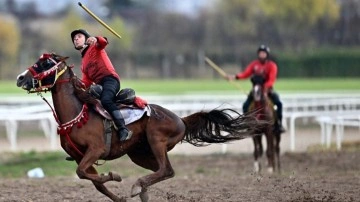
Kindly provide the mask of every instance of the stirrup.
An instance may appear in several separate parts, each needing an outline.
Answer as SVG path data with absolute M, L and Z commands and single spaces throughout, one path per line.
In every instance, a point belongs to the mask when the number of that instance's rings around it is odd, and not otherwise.
M 125 136 L 121 136 L 122 131 L 118 131 L 119 135 L 119 137 L 120 141 L 124 141 L 129 140 L 132 136 L 133 132 L 130 130 L 128 130 L 127 128 L 122 130 L 127 130 L 126 138 Z

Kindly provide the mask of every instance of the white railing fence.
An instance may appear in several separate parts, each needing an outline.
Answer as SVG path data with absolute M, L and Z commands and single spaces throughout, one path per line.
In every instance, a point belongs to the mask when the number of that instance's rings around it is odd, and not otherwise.
M 283 124 L 289 130 L 290 136 L 290 147 L 293 152 L 296 148 L 296 119 L 302 119 L 304 123 L 310 120 L 314 120 L 320 124 L 321 130 L 320 143 L 330 145 L 332 127 L 335 127 L 337 132 L 337 143 L 339 150 L 341 147 L 341 142 L 343 135 L 343 128 L 349 126 L 358 126 L 359 119 L 354 120 L 353 116 L 360 115 L 360 93 L 351 93 L 321 94 L 310 93 L 292 94 L 285 94 L 280 97 L 282 97 L 284 116 Z M 17 133 L 20 122 L 29 121 L 38 121 L 40 127 L 49 140 L 52 149 L 56 149 L 57 143 L 57 136 L 56 131 L 57 125 L 50 109 L 39 97 L 33 96 L 31 97 L 9 97 L 0 99 L 0 122 L 5 126 L 8 140 L 11 145 L 11 150 L 17 150 Z M 154 103 L 162 106 L 172 111 L 181 117 L 203 110 L 205 111 L 217 108 L 231 108 L 242 113 L 242 104 L 247 96 L 243 95 L 212 95 L 202 94 L 200 95 L 187 95 L 173 96 L 147 95 L 141 96 L 150 103 Z M 226 153 L 226 146 L 224 146 L 221 151 Z M 48 98 L 51 104 L 51 97 Z

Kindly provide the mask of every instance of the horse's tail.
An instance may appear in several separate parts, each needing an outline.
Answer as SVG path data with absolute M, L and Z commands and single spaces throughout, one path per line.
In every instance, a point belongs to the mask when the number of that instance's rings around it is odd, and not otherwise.
M 234 110 L 230 109 L 225 109 L 219 110 L 215 109 L 208 112 L 198 112 L 183 118 L 182 119 L 186 126 L 185 136 L 183 141 L 187 142 L 195 146 L 206 146 L 205 142 L 206 143 L 223 143 L 231 141 L 243 139 L 249 137 L 253 137 L 256 131 L 270 123 L 262 121 L 257 120 L 254 114 L 255 113 L 251 113 L 242 115 Z

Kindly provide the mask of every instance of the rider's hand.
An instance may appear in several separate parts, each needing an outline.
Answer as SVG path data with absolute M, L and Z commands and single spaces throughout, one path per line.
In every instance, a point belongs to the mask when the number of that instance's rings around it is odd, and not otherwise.
M 86 42 L 86 44 L 87 44 L 91 45 L 96 44 L 97 40 L 95 37 L 89 37 Z

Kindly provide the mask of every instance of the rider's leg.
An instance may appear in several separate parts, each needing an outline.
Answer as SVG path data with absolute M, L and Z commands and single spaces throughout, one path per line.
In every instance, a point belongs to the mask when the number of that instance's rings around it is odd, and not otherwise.
M 249 110 L 250 105 L 253 100 L 253 98 L 251 94 L 251 92 L 250 92 L 246 100 L 243 104 L 243 112 L 244 114 L 248 112 Z
M 268 95 L 269 97 L 272 101 L 277 107 L 276 111 L 277 115 L 278 121 L 277 123 L 281 132 L 285 132 L 285 130 L 282 125 L 282 102 L 281 102 L 278 94 L 273 90 L 271 90 Z
M 101 100 L 101 103 L 105 109 L 109 112 L 113 119 L 113 121 L 116 126 L 118 130 L 118 135 L 120 140 L 123 141 L 128 139 L 131 137 L 132 133 L 126 128 L 124 119 L 120 111 L 114 102 L 115 97 L 120 88 L 120 84 L 119 81 L 111 76 L 106 76 L 108 77 L 104 77 L 100 84 L 101 86 L 102 84 L 103 89 L 100 100 Z

